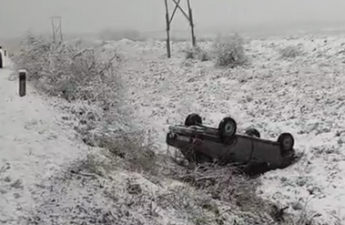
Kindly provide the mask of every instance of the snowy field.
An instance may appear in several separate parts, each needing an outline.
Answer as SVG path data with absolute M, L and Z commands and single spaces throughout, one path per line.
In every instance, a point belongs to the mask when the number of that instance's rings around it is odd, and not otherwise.
M 182 123 L 187 113 L 196 112 L 205 117 L 205 123 L 216 126 L 225 115 L 232 115 L 243 129 L 252 126 L 258 129 L 264 138 L 276 139 L 281 132 L 291 132 L 295 137 L 297 151 L 305 154 L 302 160 L 290 168 L 270 172 L 263 176 L 262 195 L 273 200 L 297 210 L 304 205 L 320 214 L 318 219 L 329 225 L 339 219 L 345 222 L 345 191 L 344 187 L 345 161 L 344 148 L 345 136 L 345 117 L 343 113 L 345 109 L 345 50 L 345 36 L 304 37 L 287 39 L 281 38 L 271 38 L 260 40 L 250 40 L 245 47 L 251 59 L 252 64 L 246 68 L 224 69 L 215 69 L 212 62 L 203 62 L 191 60 L 184 60 L 184 55 L 180 52 L 188 43 L 176 43 L 173 47 L 175 51 L 171 60 L 165 59 L 164 43 L 160 42 L 141 43 L 125 42 L 110 44 L 105 47 L 111 48 L 116 45 L 128 52 L 132 52 L 131 56 L 133 60 L 126 73 L 131 95 L 130 102 L 136 106 L 138 122 L 157 132 L 157 141 L 164 145 L 165 133 L 169 124 Z M 292 59 L 280 59 L 279 50 L 289 46 L 297 46 L 302 55 Z M 209 44 L 203 43 L 206 50 Z
M 205 123 L 216 126 L 225 115 L 232 115 L 242 129 L 252 126 L 259 130 L 263 138 L 276 139 L 281 132 L 290 132 L 295 136 L 296 150 L 304 155 L 301 161 L 286 169 L 268 172 L 259 179 L 263 181 L 259 191 L 260 195 L 277 203 L 283 207 L 289 206 L 288 213 L 299 213 L 307 207 L 309 216 L 313 216 L 320 224 L 345 224 L 345 157 L 343 150 L 345 143 L 345 77 L 342 73 L 345 69 L 345 36 L 307 36 L 288 38 L 275 37 L 246 41 L 245 47 L 251 63 L 247 66 L 230 69 L 215 68 L 213 61 L 186 60 L 183 51 L 189 43 L 178 42 L 173 44 L 172 59 L 166 59 L 164 42 L 152 40 L 145 42 L 135 42 L 128 40 L 105 43 L 103 47 L 109 50 L 113 49 L 120 52 L 126 59 L 121 72 L 126 84 L 128 104 L 134 106 L 133 115 L 136 123 L 142 127 L 153 131 L 155 140 L 161 152 L 166 153 L 165 134 L 169 124 L 182 123 L 186 115 L 194 111 L 203 116 Z M 89 148 L 76 139 L 74 131 L 61 119 L 64 115 L 60 108 L 54 107 L 60 102 L 41 96 L 29 87 L 28 94 L 25 98 L 18 98 L 17 83 L 8 79 L 12 71 L 10 61 L 6 58 L 4 69 L 0 70 L 0 125 L 0 224 L 22 224 L 34 209 L 42 218 L 35 220 L 33 224 L 54 224 L 52 219 L 55 215 L 79 210 L 79 216 L 85 208 L 92 208 L 96 211 L 105 206 L 116 207 L 98 195 L 105 190 L 89 183 L 82 178 L 83 185 L 74 180 L 67 185 L 54 177 L 59 176 L 74 160 L 84 157 Z M 112 190 L 118 198 L 123 197 L 123 190 L 128 179 L 138 179 L 150 191 L 164 192 L 175 187 L 169 182 L 162 188 L 147 182 L 137 175 L 119 172 L 110 176 L 122 190 Z M 289 46 L 294 46 L 300 50 L 300 55 L 294 58 L 281 58 L 280 50 Z M 174 220 L 174 214 L 167 212 L 161 213 L 166 219 L 155 224 L 168 224 Z M 211 43 L 199 43 L 206 50 L 211 48 Z M 54 223 L 66 224 L 68 217 Z M 104 185 L 105 180 L 99 180 L 96 186 Z M 78 207 L 70 205 L 72 200 L 78 202 Z M 175 224 L 187 224 L 182 221 L 175 221 Z M 131 213 L 140 209 L 133 207 Z

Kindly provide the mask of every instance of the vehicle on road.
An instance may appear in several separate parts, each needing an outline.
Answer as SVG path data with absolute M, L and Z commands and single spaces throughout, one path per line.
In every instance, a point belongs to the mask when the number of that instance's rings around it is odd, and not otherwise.
M 222 119 L 217 128 L 210 127 L 202 125 L 202 118 L 197 114 L 191 114 L 187 116 L 184 125 L 169 126 L 169 131 L 166 136 L 166 142 L 168 145 L 179 149 L 184 156 L 189 162 L 202 163 L 217 163 L 225 165 L 230 163 L 243 168 L 254 168 L 265 171 L 280 168 L 284 168 L 292 164 L 297 158 L 294 148 L 294 137 L 289 133 L 284 133 L 280 134 L 276 141 L 262 139 L 258 130 L 254 129 L 248 129 L 242 134 L 237 134 L 237 122 L 231 117 L 226 117 Z

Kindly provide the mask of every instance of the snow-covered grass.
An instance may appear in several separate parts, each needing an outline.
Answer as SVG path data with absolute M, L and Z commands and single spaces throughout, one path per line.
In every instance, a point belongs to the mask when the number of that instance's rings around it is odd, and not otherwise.
M 279 51 L 281 55 L 281 57 L 286 59 L 287 58 L 296 58 L 296 57 L 301 55 L 302 53 L 297 46 L 289 46 L 285 47 Z
M 58 98 L 60 92 L 54 92 L 53 97 L 45 97 L 29 89 L 28 96 L 20 98 L 15 94 L 16 84 L 7 80 L 10 69 L 1 70 L 2 105 L 2 124 L 11 123 L 11 131 L 5 130 L 1 133 L 0 188 L 4 196 L 1 221 L 10 224 L 23 224 L 29 220 L 29 224 L 241 224 L 330 224 L 342 224 L 345 220 L 344 191 L 342 187 L 342 175 L 345 171 L 342 150 L 344 136 L 342 84 L 345 80 L 340 73 L 344 70 L 343 37 L 305 37 L 289 40 L 278 38 L 242 42 L 240 52 L 252 62 L 245 67 L 223 68 L 214 67 L 214 62 L 191 59 L 186 60 L 185 51 L 189 43 L 173 43 L 173 59 L 165 59 L 165 42 L 156 41 L 138 42 L 127 40 L 103 43 L 101 47 L 90 50 L 91 54 L 83 55 L 77 63 L 72 56 L 77 52 L 85 53 L 82 48 L 60 46 L 46 51 L 39 46 L 42 56 L 25 51 L 16 60 L 21 69 L 43 71 L 48 77 L 61 81 L 60 71 L 69 78 L 81 76 L 71 69 L 73 64 L 83 65 L 77 71 L 88 77 L 100 74 L 96 67 L 91 74 L 84 70 L 85 64 L 101 59 L 108 63 L 114 53 L 120 55 L 120 60 L 110 65 L 116 67 L 116 75 L 122 87 L 119 101 L 128 107 L 116 103 L 117 114 L 107 115 L 98 101 L 88 101 L 79 97 L 66 101 Z M 192 112 L 200 113 L 208 124 L 216 126 L 223 116 L 231 114 L 238 122 L 241 129 L 252 126 L 260 130 L 263 138 L 275 139 L 283 131 L 294 133 L 297 152 L 304 152 L 304 157 L 300 162 L 284 170 L 271 171 L 258 179 L 251 180 L 233 174 L 233 168 L 211 168 L 205 172 L 200 168 L 187 168 L 176 165 L 166 154 L 165 133 L 169 124 L 181 123 L 186 115 Z M 280 50 L 290 46 L 297 46 L 305 53 L 296 58 L 282 58 Z M 81 89 L 89 86 L 88 93 L 100 93 L 102 87 L 81 82 Z M 213 42 L 198 43 L 201 50 L 207 51 L 215 47 Z M 55 133 L 55 138 L 46 137 L 47 132 L 41 132 L 40 125 L 50 124 L 48 133 Z M 38 76 L 34 80 L 37 88 L 44 91 L 39 85 L 50 83 Z M 93 124 L 85 136 L 83 126 L 85 122 Z M 39 120 L 33 123 L 30 131 L 26 131 L 26 121 Z M 22 149 L 31 149 L 28 157 L 22 156 Z M 90 111 L 100 119 L 94 120 L 87 117 Z M 33 55 L 35 59 L 22 64 Z M 42 177 L 42 170 L 49 172 Z M 98 82 L 106 87 L 106 82 Z M 57 60 L 63 67 L 56 65 Z M 108 121 L 112 126 L 105 126 Z
M 27 91 L 28 95 L 22 98 L 18 97 L 18 87 L 17 82 L 11 82 L 8 79 L 12 72 L 11 67 L 11 62 L 5 57 L 5 68 L 0 71 L 0 92 L 1 96 L 0 117 L 0 185 L 0 223 L 5 224 L 24 224 L 24 218 L 31 214 L 27 210 L 34 206 L 35 198 L 39 198 L 38 187 L 41 181 L 55 175 L 63 167 L 67 165 L 75 158 L 82 157 L 83 153 L 86 149 L 84 145 L 75 140 L 75 133 L 59 119 L 63 115 L 54 108 L 49 106 L 45 100 L 37 94 L 35 90 L 29 87 Z
M 30 36 L 31 41 L 24 45 L 21 52 L 15 55 L 16 68 L 29 70 L 31 83 L 43 94 L 48 94 L 47 99 L 62 115 L 58 120 L 46 112 L 47 118 L 45 122 L 53 124 L 60 123 L 71 128 L 71 144 L 74 140 L 81 145 L 82 141 L 89 146 L 77 149 L 67 146 L 61 146 L 60 142 L 46 142 L 43 148 L 50 148 L 51 153 L 38 165 L 38 169 L 32 171 L 32 176 L 25 177 L 26 171 L 12 171 L 15 178 L 17 172 L 23 173 L 25 183 L 18 179 L 13 182 L 9 174 L 10 168 L 5 164 L 1 172 L 4 193 L 20 198 L 15 189 L 29 190 L 23 206 L 20 200 L 12 200 L 14 205 L 18 204 L 21 206 L 4 212 L 3 222 L 10 224 L 63 224 L 67 223 L 130 224 L 221 224 L 235 223 L 244 224 L 255 222 L 270 222 L 277 218 L 269 215 L 272 208 L 269 203 L 256 196 L 257 182 L 232 174 L 229 180 L 230 167 L 225 175 L 224 169 L 210 168 L 208 174 L 197 168 L 186 168 L 178 166 L 166 155 L 160 153 L 161 149 L 152 142 L 157 143 L 155 137 L 140 133 L 141 129 L 150 130 L 135 124 L 135 121 L 121 121 L 135 116 L 134 110 L 124 111 L 118 110 L 116 114 L 107 115 L 104 111 L 111 111 L 113 107 L 122 107 L 118 104 L 112 105 L 107 109 L 101 104 L 112 99 L 93 98 L 93 95 L 80 95 L 81 90 L 87 89 L 90 94 L 101 93 L 100 87 L 84 81 L 94 73 L 97 79 L 98 75 L 97 68 L 88 67 L 90 72 L 83 70 L 86 65 L 95 65 L 94 57 L 82 56 L 79 62 L 73 56 L 85 53 L 82 49 L 74 55 L 74 48 L 67 45 L 55 46 L 48 42 L 42 42 Z M 51 79 L 57 83 L 66 80 L 76 81 L 75 98 L 63 98 L 64 89 L 42 88 L 53 84 Z M 10 153 L 8 149 L 3 155 L 3 161 L 12 164 L 14 158 L 18 158 L 18 152 Z M 124 65 L 118 74 L 125 74 L 121 78 L 126 78 L 131 67 L 127 67 L 131 57 L 124 56 Z M 43 177 L 40 171 L 47 171 L 46 160 L 56 163 L 52 174 Z M 43 95 L 34 94 L 31 88 L 27 95 L 32 96 L 34 104 L 42 100 Z M 28 145 L 34 153 L 33 159 L 38 160 L 39 148 L 33 144 Z M 67 161 L 56 157 L 56 148 L 64 155 L 69 153 L 70 157 Z M 128 93 L 119 96 L 121 102 L 129 102 Z M 7 120 L 14 111 L 4 108 Z M 27 137 L 35 144 L 38 140 L 36 136 Z M 23 170 L 31 171 L 30 165 L 24 164 Z M 22 123 L 15 123 L 13 128 L 21 127 Z M 52 132 L 62 129 L 58 126 L 52 128 Z M 106 88 L 109 83 L 101 82 L 99 84 Z M 120 125 L 128 125 L 131 129 L 123 129 Z M 267 206 L 258 211 L 256 205 Z M 32 118 L 32 116 L 23 114 L 23 119 Z M 82 128 L 86 125 L 92 129 L 86 129 L 87 133 Z M 65 138 L 66 134 L 62 133 L 58 138 Z M 105 113 L 97 117 L 95 112 Z M 16 81 L 13 73 L 10 79 Z M 79 72 L 83 72 L 84 77 L 80 77 Z M 122 115 L 125 113 L 132 113 L 132 115 Z M 113 120 L 120 121 L 114 125 Z M 20 158 L 19 163 L 26 161 Z M 5 78 L 11 74 L 3 74 Z M 253 196 L 249 201 L 247 196 Z M 125 83 L 128 87 L 132 83 Z M 17 140 L 11 141 L 15 145 Z M 100 126 L 105 129 L 96 129 Z M 134 133 L 133 128 L 137 128 Z
M 216 65 L 224 67 L 230 67 L 232 68 L 245 65 L 248 61 L 244 47 L 244 41 L 242 37 L 237 34 L 233 34 L 235 35 L 225 36 L 218 36 L 214 43 L 214 46 L 216 54 Z
M 245 52 L 251 59 L 251 65 L 229 69 L 214 68 L 213 62 L 203 62 L 192 60 L 185 61 L 184 55 L 180 53 L 190 43 L 176 43 L 172 46 L 174 50 L 172 60 L 154 58 L 154 55 L 165 56 L 164 44 L 127 43 L 125 47 L 137 52 L 137 56 L 130 65 L 135 65 L 135 67 L 129 67 L 127 79 L 130 84 L 131 101 L 137 111 L 136 115 L 137 123 L 143 124 L 156 131 L 157 141 L 164 147 L 165 133 L 169 124 L 181 123 L 189 112 L 198 112 L 205 118 L 205 123 L 216 126 L 223 116 L 230 114 L 234 116 L 242 129 L 253 126 L 260 130 L 264 138 L 275 139 L 282 132 L 292 132 L 296 139 L 296 150 L 305 154 L 300 162 L 286 169 L 269 172 L 261 177 L 262 185 L 258 193 L 268 199 L 288 207 L 287 212 L 300 214 L 307 208 L 309 216 L 315 216 L 314 220 L 331 225 L 344 220 L 344 192 L 341 173 L 345 173 L 342 152 L 344 135 L 343 110 L 343 90 L 345 79 L 342 73 L 344 69 L 344 46 L 345 40 L 344 36 L 322 37 L 304 36 L 296 39 L 272 38 L 250 41 L 244 45 Z M 297 46 L 304 54 L 288 60 L 281 58 L 280 50 L 289 46 Z M 204 49 L 209 49 L 212 43 L 198 43 Z M 111 48 L 119 43 L 109 43 L 106 47 Z

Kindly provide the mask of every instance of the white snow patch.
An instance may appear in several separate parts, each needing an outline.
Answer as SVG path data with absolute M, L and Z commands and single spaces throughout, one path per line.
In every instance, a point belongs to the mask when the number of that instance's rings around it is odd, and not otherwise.
M 9 77 L 13 72 L 8 68 L 12 66 L 9 59 L 5 57 L 5 68 L 0 70 L 0 123 L 1 127 L 0 132 L 0 223 L 11 224 L 20 224 L 19 219 L 28 214 L 31 208 L 35 207 L 34 200 L 37 196 L 36 195 L 37 186 L 41 181 L 52 177 L 56 172 L 61 170 L 65 164 L 79 157 L 85 150 L 84 146 L 73 140 L 75 135 L 70 128 L 64 127 L 60 120 L 60 114 L 54 110 L 48 103 L 29 86 L 27 88 L 27 95 L 24 97 L 19 97 L 18 92 L 18 82 L 9 81 Z

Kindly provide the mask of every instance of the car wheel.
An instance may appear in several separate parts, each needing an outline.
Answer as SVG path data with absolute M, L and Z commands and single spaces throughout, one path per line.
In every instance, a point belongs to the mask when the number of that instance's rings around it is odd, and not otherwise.
M 253 128 L 249 128 L 251 129 L 247 129 L 245 132 L 245 134 L 249 136 L 254 137 L 260 138 L 261 137 L 260 133 L 257 129 Z
M 189 114 L 186 119 L 184 125 L 186 126 L 201 125 L 202 125 L 202 119 L 200 115 L 193 113 L 194 114 Z
M 3 59 L 1 51 L 0 54 L 0 69 L 3 68 Z
M 220 137 L 221 138 L 223 142 L 227 142 L 232 139 L 235 135 L 237 130 L 237 124 L 235 120 L 233 118 L 229 117 L 225 117 L 220 123 L 218 128 Z
M 289 133 L 282 133 L 278 138 L 278 143 L 279 143 L 281 148 L 284 152 L 292 150 L 294 145 L 294 140 L 293 136 Z

